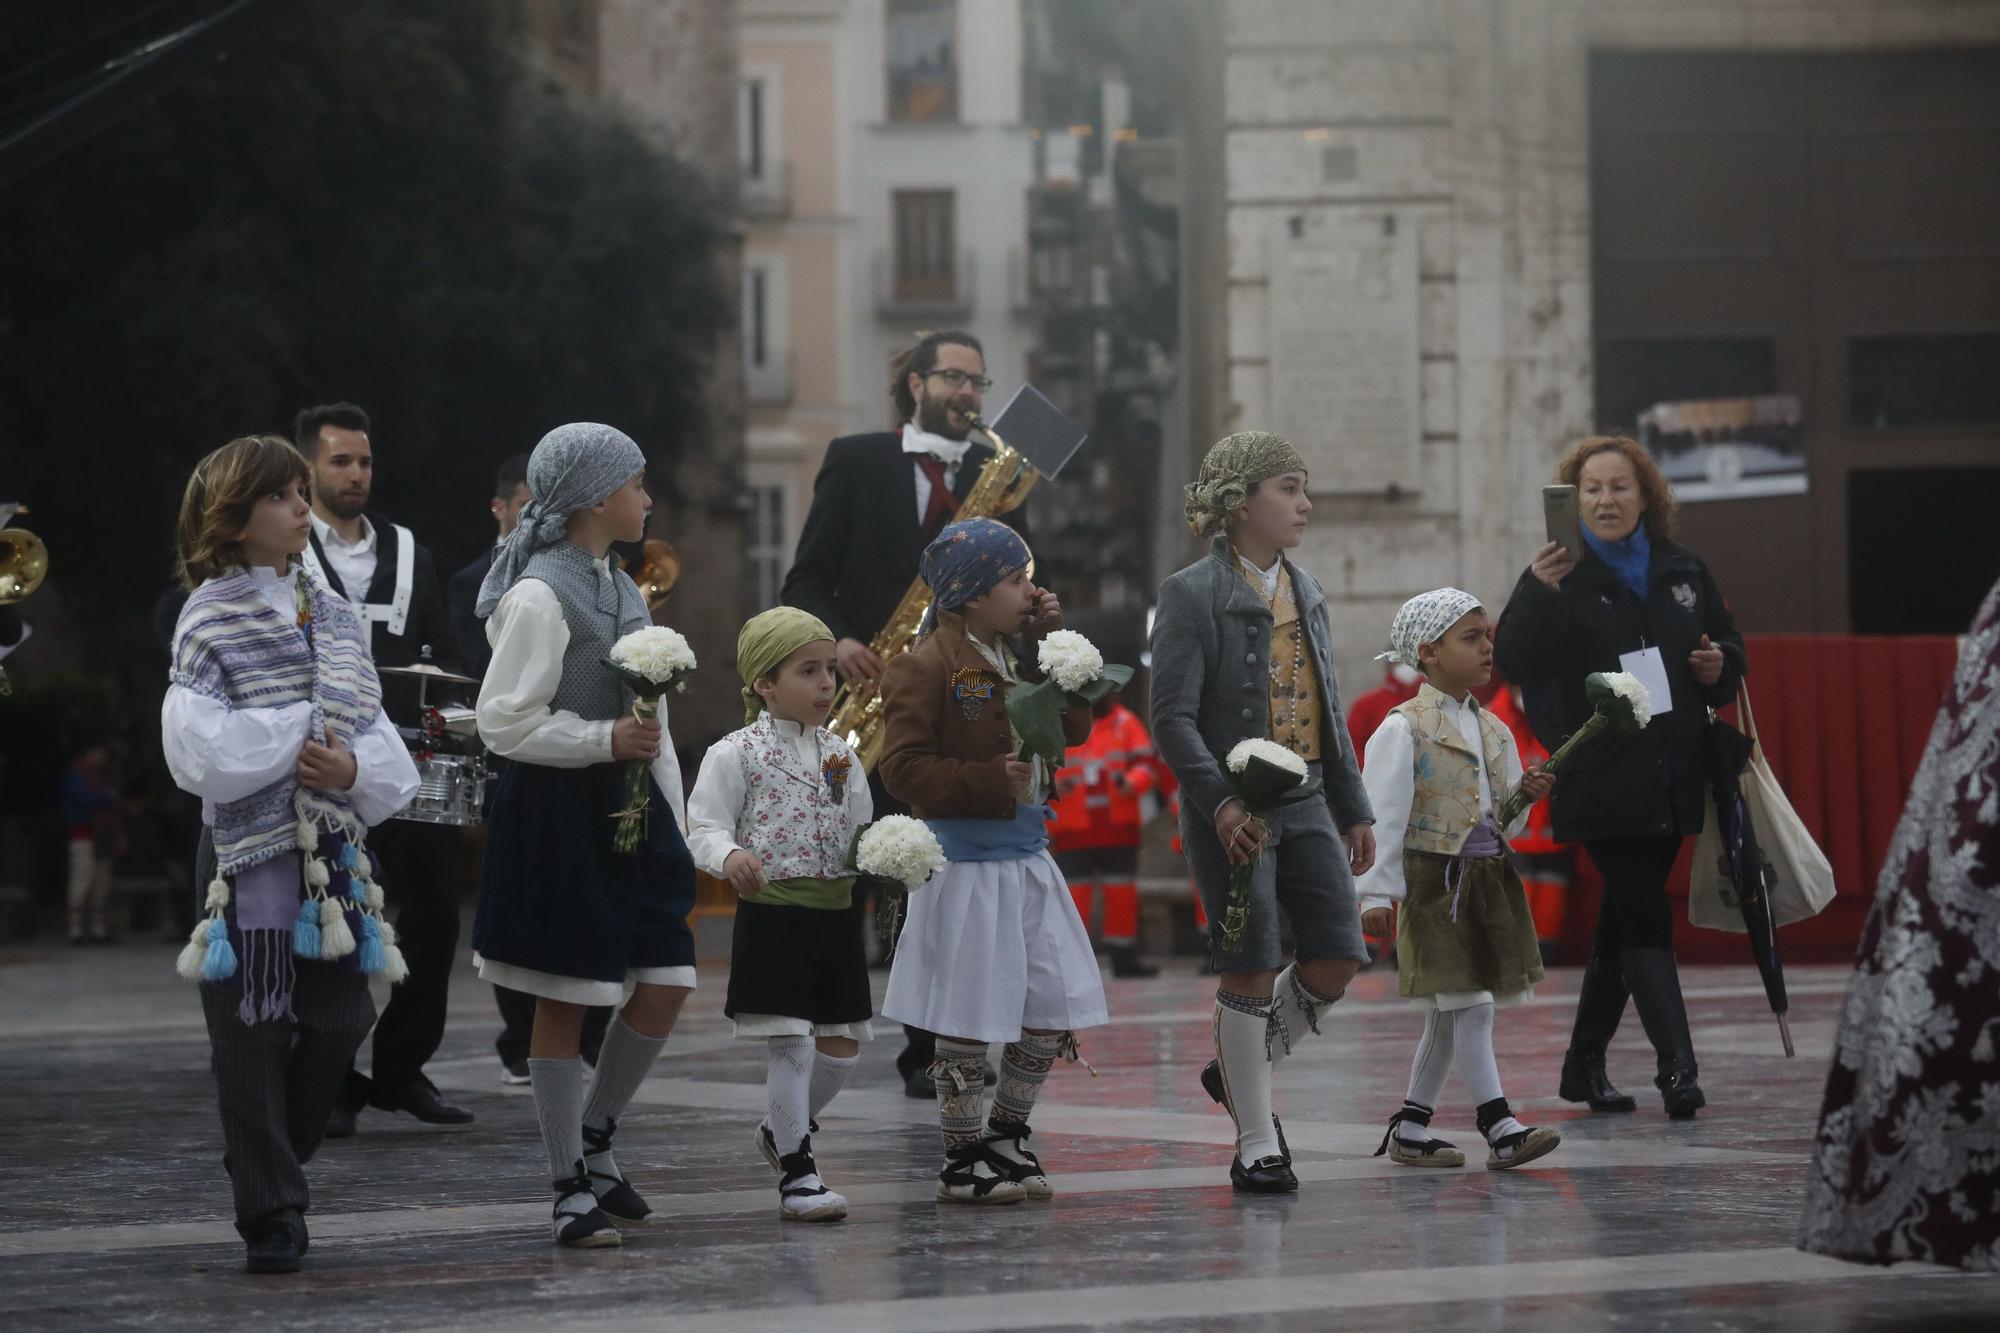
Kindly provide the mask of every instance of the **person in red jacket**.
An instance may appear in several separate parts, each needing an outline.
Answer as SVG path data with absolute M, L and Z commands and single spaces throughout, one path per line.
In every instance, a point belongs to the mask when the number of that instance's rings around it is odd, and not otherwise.
M 1347 709 L 1346 720 L 1357 757 L 1365 754 L 1367 742 L 1390 712 L 1417 696 L 1422 680 L 1420 674 L 1400 663 L 1385 664 L 1381 682 L 1376 687 L 1356 696 Z
M 1137 946 L 1139 918 L 1136 876 L 1145 798 L 1158 796 L 1161 768 L 1150 736 L 1141 720 L 1114 695 L 1096 705 L 1092 732 L 1084 745 L 1071 749 L 1056 776 L 1057 797 L 1049 827 L 1051 846 L 1086 925 L 1091 921 L 1093 889 L 1102 890 L 1103 906 L 1101 938 L 1117 978 L 1157 976 L 1159 968 L 1140 959 Z

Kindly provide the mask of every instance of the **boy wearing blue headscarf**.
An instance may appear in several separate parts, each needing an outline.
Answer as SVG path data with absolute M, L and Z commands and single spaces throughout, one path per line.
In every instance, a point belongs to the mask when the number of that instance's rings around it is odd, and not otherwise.
M 887 789 L 935 832 L 951 864 L 912 896 L 882 1010 L 885 1017 L 939 1034 L 932 1068 L 946 1153 L 937 1195 L 941 1201 L 994 1204 L 1052 1197 L 1053 1187 L 1027 1142 L 1029 1114 L 1058 1055 L 1077 1059 L 1075 1031 L 1107 1021 L 1102 984 L 1088 935 L 1046 842 L 1051 777 L 1041 760 L 1024 761 L 1005 704 L 1009 685 L 1041 679 L 1032 645 L 1063 624 L 1057 598 L 1034 584 L 1032 555 L 1018 533 L 988 518 L 948 525 L 925 552 L 920 570 L 934 597 L 917 644 L 890 663 L 882 688 L 885 740 L 879 771 Z M 982 1116 L 985 1058 L 991 1042 L 1006 1043 L 990 1118 Z M 1093 718 L 1086 707 L 1063 712 L 1065 742 L 1077 746 L 1088 738 Z
M 621 1174 L 611 1152 L 616 1124 L 656 1059 L 695 980 L 693 941 L 685 919 L 694 899 L 695 871 L 684 836 L 682 780 L 666 731 L 666 699 L 656 722 L 633 717 L 629 692 L 603 661 L 618 638 L 651 623 L 644 598 L 609 553 L 612 542 L 643 539 L 648 510 L 644 456 L 635 442 L 610 426 L 577 422 L 549 432 L 530 456 L 527 481 L 533 499 L 493 561 L 476 603 L 494 650 L 476 707 L 479 729 L 487 747 L 511 760 L 499 779 L 489 824 L 472 944 L 482 978 L 537 997 L 528 1065 L 556 1194 L 551 1232 L 558 1245 L 596 1249 L 620 1244 L 618 1225 L 644 1223 L 652 1210 Z M 650 820 L 636 850 L 614 849 L 615 815 L 625 807 L 625 764 L 651 762 Z M 605 1036 L 585 1102 L 580 1055 L 581 1026 L 589 1006 L 623 1005 Z

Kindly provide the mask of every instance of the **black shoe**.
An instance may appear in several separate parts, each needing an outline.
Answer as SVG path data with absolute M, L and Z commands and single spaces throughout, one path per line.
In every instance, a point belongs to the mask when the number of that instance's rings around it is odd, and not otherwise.
M 935 1100 L 937 1094 L 935 1083 L 930 1076 L 927 1068 L 918 1068 L 907 1073 L 904 1079 L 906 1096 L 915 1099 Z
M 1565 1054 L 1559 1085 L 1559 1096 L 1565 1101 L 1586 1103 L 1592 1112 L 1636 1112 L 1636 1100 L 1618 1089 L 1609 1082 L 1603 1054 L 1588 1055 L 1572 1050 Z
M 502 1086 L 524 1086 L 532 1083 L 531 1073 L 525 1056 L 510 1060 L 503 1059 L 501 1080 Z
M 289 1228 L 279 1226 L 265 1231 L 247 1243 L 245 1271 L 254 1274 L 274 1274 L 299 1272 L 301 1265 L 301 1249 Z
M 343 1101 L 336 1104 L 329 1118 L 322 1138 L 329 1140 L 349 1138 L 355 1136 L 358 1110 Z
M 1229 1110 L 1225 1096 L 1219 1061 L 1212 1059 L 1203 1068 L 1200 1075 L 1201 1085 L 1215 1103 Z M 1284 1163 L 1289 1166 L 1292 1159 L 1279 1117 L 1273 1112 L 1272 1122 Z
M 578 1159 L 574 1176 L 553 1181 L 556 1198 L 552 1218 L 552 1238 L 557 1245 L 569 1248 L 612 1248 L 621 1245 L 622 1237 L 609 1216 L 596 1203 L 583 1162 Z M 580 1195 L 590 1200 L 592 1205 L 580 1211 L 565 1211 L 564 1205 Z
M 1160 968 L 1141 959 L 1135 946 L 1122 945 L 1109 948 L 1113 977 L 1121 979 L 1142 979 L 1155 977 L 1160 974 Z
M 378 1081 L 374 1083 L 369 1103 L 380 1110 L 403 1111 L 428 1124 L 459 1125 L 473 1122 L 476 1116 L 469 1110 L 446 1102 L 427 1078 L 418 1075 L 393 1088 L 386 1088 Z
M 1706 1105 L 1705 1095 L 1698 1085 L 1696 1071 L 1691 1068 L 1670 1070 L 1658 1076 L 1655 1081 L 1662 1093 L 1666 1111 L 1671 1119 L 1686 1120 L 1695 1118 L 1696 1112 Z
M 600 1209 L 617 1223 L 642 1224 L 652 1218 L 653 1210 L 636 1189 L 619 1174 L 588 1169 L 588 1158 L 611 1152 L 617 1121 L 610 1118 L 602 1129 L 583 1125 L 582 1133 L 586 1149 L 586 1174 Z
M 1238 1159 L 1232 1159 L 1230 1175 L 1233 1188 L 1238 1192 L 1264 1194 L 1292 1193 L 1298 1191 L 1299 1183 L 1290 1165 L 1283 1158 L 1272 1156 L 1263 1158 L 1247 1167 Z

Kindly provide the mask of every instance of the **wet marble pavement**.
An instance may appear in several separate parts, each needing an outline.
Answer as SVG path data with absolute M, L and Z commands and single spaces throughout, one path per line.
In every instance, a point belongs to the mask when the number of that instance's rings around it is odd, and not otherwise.
M 171 948 L 134 942 L 100 950 L 0 950 L 0 1327 L 26 1330 L 281 1326 L 290 1329 L 734 1329 L 1243 1328 L 1835 1329 L 2000 1327 L 2000 1281 L 1945 1270 L 1853 1268 L 1791 1249 L 1808 1142 L 1845 969 L 1793 970 L 1795 1060 L 1785 1060 L 1750 968 L 1693 968 L 1685 978 L 1711 1107 L 1691 1124 L 1666 1121 L 1649 1086 L 1650 1055 L 1632 1017 L 1613 1052 L 1613 1075 L 1642 1098 L 1638 1115 L 1593 1117 L 1553 1097 L 1577 974 L 1554 972 L 1531 1005 L 1501 1015 L 1497 1043 L 1511 1099 L 1526 1120 L 1560 1126 L 1566 1141 L 1552 1157 L 1514 1174 L 1398 1169 L 1371 1155 L 1401 1093 L 1418 1024 L 1383 968 L 1362 976 L 1325 1031 L 1284 1065 L 1279 1103 L 1304 1189 L 1291 1198 L 1240 1198 L 1228 1190 L 1229 1124 L 1193 1080 L 1208 1051 L 1211 984 L 1179 960 L 1157 981 L 1111 983 L 1112 1024 L 1084 1039 L 1101 1077 L 1059 1066 L 1036 1118 L 1036 1142 L 1060 1192 L 1052 1204 L 983 1209 L 936 1204 L 934 1113 L 901 1093 L 888 1035 L 867 1048 L 855 1080 L 825 1116 L 816 1146 L 829 1182 L 853 1201 L 848 1222 L 819 1228 L 778 1223 L 774 1179 L 750 1146 L 762 1099 L 762 1050 L 734 1042 L 720 1013 L 723 967 L 704 967 L 702 991 L 620 1132 L 620 1159 L 662 1215 L 615 1252 L 563 1253 L 548 1244 L 544 1162 L 526 1089 L 499 1086 L 490 995 L 468 971 L 454 986 L 452 1022 L 432 1076 L 480 1119 L 458 1130 L 368 1111 L 356 1139 L 329 1144 L 311 1167 L 313 1247 L 300 1277 L 247 1277 L 230 1219 L 197 1001 L 171 973 Z M 1439 1132 L 1476 1145 L 1470 1110 L 1447 1085 Z

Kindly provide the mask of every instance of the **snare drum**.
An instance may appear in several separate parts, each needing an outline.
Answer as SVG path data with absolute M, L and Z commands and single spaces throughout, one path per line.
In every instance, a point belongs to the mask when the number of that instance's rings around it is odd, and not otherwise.
M 413 757 L 421 780 L 418 791 L 411 802 L 392 817 L 398 819 L 441 825 L 470 826 L 481 824 L 484 792 L 488 775 L 482 755 L 433 754 Z

